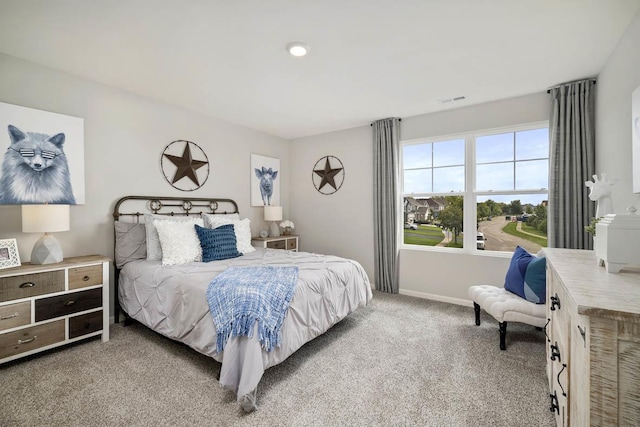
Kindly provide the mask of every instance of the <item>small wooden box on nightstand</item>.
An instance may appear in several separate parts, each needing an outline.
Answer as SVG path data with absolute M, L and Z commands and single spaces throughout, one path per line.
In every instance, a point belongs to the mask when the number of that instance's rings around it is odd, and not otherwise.
M 293 251 L 298 252 L 298 243 L 299 235 L 282 235 L 278 237 L 268 237 L 264 238 L 258 237 L 252 237 L 252 246 L 259 247 L 275 249 L 281 249 Z
M 93 336 L 101 335 L 103 342 L 109 341 L 109 258 L 96 255 L 65 258 L 61 263 L 38 265 L 26 263 L 21 266 L 0 271 L 0 364 L 55 347 Z

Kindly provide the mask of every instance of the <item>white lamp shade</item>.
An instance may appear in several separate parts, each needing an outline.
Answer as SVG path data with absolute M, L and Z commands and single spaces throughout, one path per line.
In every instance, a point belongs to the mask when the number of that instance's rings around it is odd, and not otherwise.
M 265 206 L 264 211 L 264 217 L 265 221 L 278 221 L 282 220 L 282 207 L 280 206 Z
M 45 233 L 67 231 L 70 229 L 70 222 L 69 205 L 22 205 L 22 231 L 26 233 L 33 232 L 43 232 Z

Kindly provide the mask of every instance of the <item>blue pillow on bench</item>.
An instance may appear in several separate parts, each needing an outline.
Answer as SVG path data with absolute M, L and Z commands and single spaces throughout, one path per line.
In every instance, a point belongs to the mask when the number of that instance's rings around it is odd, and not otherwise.
M 506 274 L 504 288 L 509 291 L 531 302 L 538 304 L 544 304 L 546 299 L 546 257 L 535 257 L 519 246 L 518 245 L 512 257 L 509 268 Z

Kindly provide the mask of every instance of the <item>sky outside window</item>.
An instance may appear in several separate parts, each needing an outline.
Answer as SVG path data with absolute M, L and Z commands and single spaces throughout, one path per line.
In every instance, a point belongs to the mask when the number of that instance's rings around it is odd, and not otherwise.
M 447 141 L 437 142 L 433 144 L 433 167 L 444 166 L 451 166 L 464 165 L 465 157 L 465 143 L 464 139 L 459 139 Z
M 465 154 L 465 139 L 408 145 L 403 146 L 404 187 L 403 192 L 407 194 L 415 193 L 448 192 L 463 192 L 465 188 L 465 174 L 464 170 Z
M 508 133 L 477 137 L 476 140 L 476 163 L 480 164 L 484 163 L 506 161 L 513 161 L 514 157 L 514 140 L 513 133 Z
M 547 128 L 537 129 L 477 137 L 476 142 L 476 191 L 484 191 L 540 190 L 548 188 L 548 158 L 549 152 Z
M 516 132 L 515 134 L 516 146 L 516 160 L 537 159 L 549 158 L 549 143 L 548 145 L 549 132 L 547 128 Z

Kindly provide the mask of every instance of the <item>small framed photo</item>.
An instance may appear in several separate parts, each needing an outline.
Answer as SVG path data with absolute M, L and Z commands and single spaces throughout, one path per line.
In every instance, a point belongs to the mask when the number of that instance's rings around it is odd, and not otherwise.
M 2 269 L 19 266 L 21 265 L 18 251 L 16 239 L 0 239 L 0 269 Z

